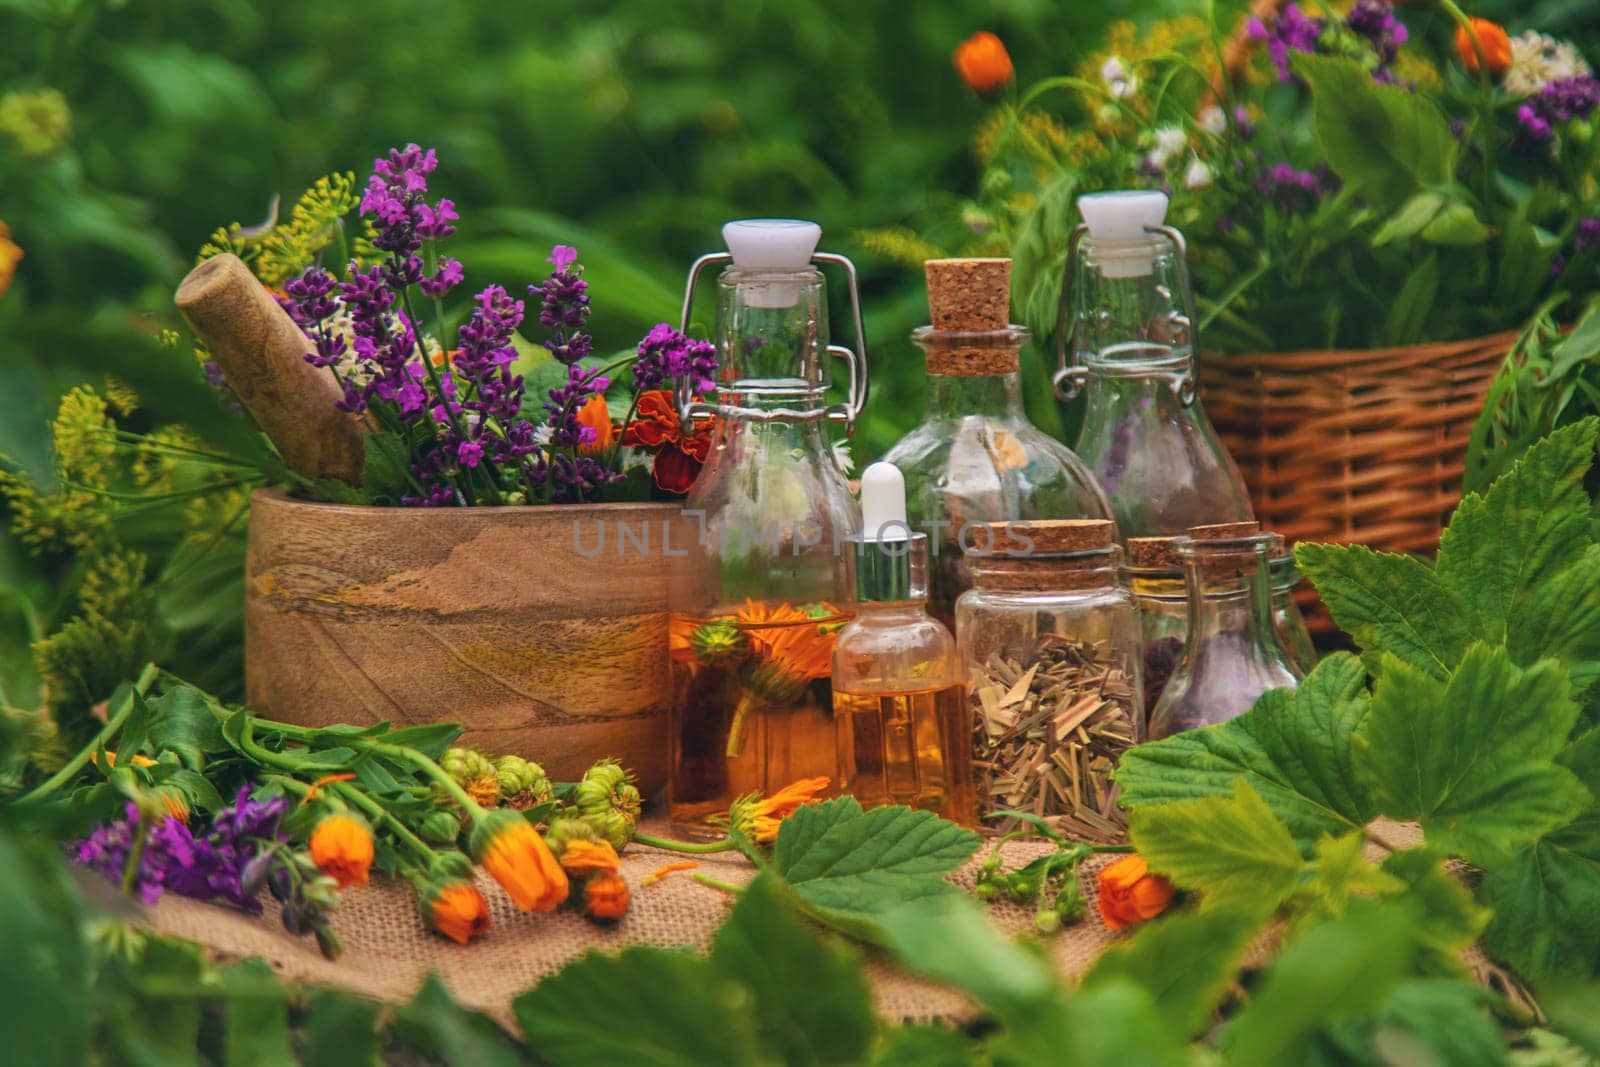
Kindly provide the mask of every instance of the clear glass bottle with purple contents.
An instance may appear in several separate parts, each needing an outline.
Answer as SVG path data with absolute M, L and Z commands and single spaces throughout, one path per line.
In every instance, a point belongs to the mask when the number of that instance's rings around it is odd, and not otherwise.
M 1276 626 L 1271 559 L 1277 540 L 1272 533 L 1204 540 L 1189 536 L 1177 538 L 1174 545 L 1183 559 L 1188 599 L 1188 627 L 1183 656 L 1151 713 L 1147 734 L 1154 741 L 1188 730 L 1229 721 L 1249 710 L 1263 693 L 1275 688 L 1296 686 L 1303 675 L 1282 643 Z

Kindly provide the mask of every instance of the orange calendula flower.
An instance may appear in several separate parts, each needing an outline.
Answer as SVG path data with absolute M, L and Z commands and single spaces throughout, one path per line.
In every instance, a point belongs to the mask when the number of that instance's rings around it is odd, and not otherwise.
M 560 854 L 559 861 L 562 867 L 569 875 L 580 877 L 606 872 L 615 873 L 620 869 L 620 859 L 610 842 L 573 839 L 568 842 Z
M 0 296 L 4 296 L 11 284 L 18 264 L 24 256 L 22 248 L 11 240 L 10 230 L 4 222 L 0 220 Z
M 603 872 L 589 879 L 584 888 L 584 909 L 591 919 L 612 922 L 621 919 L 628 911 L 631 901 L 631 896 L 626 882 L 619 873 Z
M 337 813 L 322 818 L 312 831 L 309 843 L 312 859 L 319 869 L 334 879 L 340 889 L 366 885 L 370 868 L 374 858 L 374 846 L 370 830 L 365 824 L 348 815 Z
M 776 839 L 783 819 L 802 806 L 817 799 L 817 794 L 828 787 L 830 781 L 827 777 L 804 778 L 787 785 L 771 796 L 763 798 L 758 794 L 750 794 L 735 801 L 731 807 L 727 824 L 748 839 L 761 844 L 770 844 Z
M 429 888 L 423 899 L 422 908 L 425 921 L 430 928 L 460 944 L 466 944 L 474 937 L 486 932 L 490 924 L 486 901 L 477 888 L 463 878 Z
M 519 814 L 513 811 L 489 812 L 473 830 L 469 844 L 473 858 L 485 868 L 519 908 L 525 911 L 551 912 L 567 898 L 569 887 L 567 875 L 538 831 Z
M 141 753 L 136 753 L 131 757 L 130 764 L 135 767 L 146 767 L 153 766 L 157 761 Z M 105 754 L 108 765 L 115 768 L 118 754 L 113 750 L 107 750 Z
M 1013 78 L 1014 68 L 1009 53 L 998 36 L 988 31 L 979 31 L 957 46 L 954 56 L 955 65 L 963 80 L 973 91 L 980 93 L 992 92 L 1005 86 Z
M 1145 859 L 1135 854 L 1130 854 L 1103 868 L 1098 875 L 1098 909 L 1107 926 L 1114 930 L 1121 930 L 1153 918 L 1165 910 L 1171 901 L 1174 891 L 1172 884 L 1165 877 L 1150 874 Z
M 168 786 L 160 786 L 155 791 L 161 800 L 169 815 L 186 824 L 190 816 L 190 809 L 187 797 L 178 789 Z
M 709 424 L 703 424 L 684 432 L 673 393 L 668 390 L 645 390 L 640 393 L 633 417 L 624 429 L 620 443 L 626 446 L 654 451 L 652 475 L 659 488 L 672 493 L 686 493 L 693 484 L 710 451 L 711 429 Z
M 747 628 L 751 654 L 740 667 L 739 680 L 742 691 L 731 721 L 724 753 L 730 758 L 737 758 L 743 751 L 746 718 L 754 708 L 763 703 L 782 707 L 795 704 L 804 694 L 808 683 L 830 675 L 836 629 L 826 622 L 839 614 L 829 605 L 817 605 L 820 615 L 786 604 L 773 607 L 748 600 L 745 607 L 737 612 L 737 620 Z
M 595 433 L 593 440 L 577 449 L 581 453 L 593 455 L 608 451 L 615 440 L 615 431 L 608 406 L 603 396 L 596 394 L 590 396 L 575 412 L 576 421 L 582 426 L 592 429 Z
M 1475 34 L 1490 75 L 1499 75 L 1512 65 L 1512 52 L 1511 45 L 1506 29 L 1489 20 L 1481 18 L 1470 18 L 1471 35 L 1466 26 L 1458 26 L 1454 39 L 1455 47 L 1463 65 L 1469 72 L 1476 73 L 1480 70 L 1478 52 L 1474 47 L 1471 36 Z

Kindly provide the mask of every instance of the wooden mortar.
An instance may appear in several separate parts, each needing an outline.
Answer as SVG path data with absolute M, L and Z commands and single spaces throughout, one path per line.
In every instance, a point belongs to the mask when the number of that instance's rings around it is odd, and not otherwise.
M 671 558 L 691 544 L 695 530 L 673 503 L 486 508 L 379 508 L 303 502 L 269 490 L 253 496 L 246 574 L 245 644 L 247 702 L 265 715 L 301 724 L 461 721 L 467 729 L 464 741 L 494 755 L 513 753 L 538 761 L 555 780 L 575 781 L 597 759 L 613 755 L 635 772 L 647 797 L 666 781 L 668 678 L 667 593 Z

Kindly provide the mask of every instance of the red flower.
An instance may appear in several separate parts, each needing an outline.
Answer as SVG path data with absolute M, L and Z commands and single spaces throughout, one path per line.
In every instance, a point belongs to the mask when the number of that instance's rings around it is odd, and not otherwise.
M 627 446 L 654 450 L 655 459 L 652 472 L 656 484 L 665 491 L 677 494 L 686 493 L 693 484 L 709 453 L 711 440 L 709 424 L 687 436 L 683 433 L 674 396 L 669 390 L 648 390 L 640 393 L 636 409 L 622 436 L 622 443 Z

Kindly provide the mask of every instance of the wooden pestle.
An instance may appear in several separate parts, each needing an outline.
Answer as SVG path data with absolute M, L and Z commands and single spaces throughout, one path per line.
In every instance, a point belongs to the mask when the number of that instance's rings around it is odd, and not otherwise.
M 237 255 L 223 254 L 204 261 L 187 275 L 175 293 L 175 304 L 221 368 L 228 385 L 294 471 L 309 478 L 333 478 L 359 485 L 364 457 L 363 426 L 358 417 L 335 408 L 343 393 L 331 372 L 304 361 L 314 345 Z

